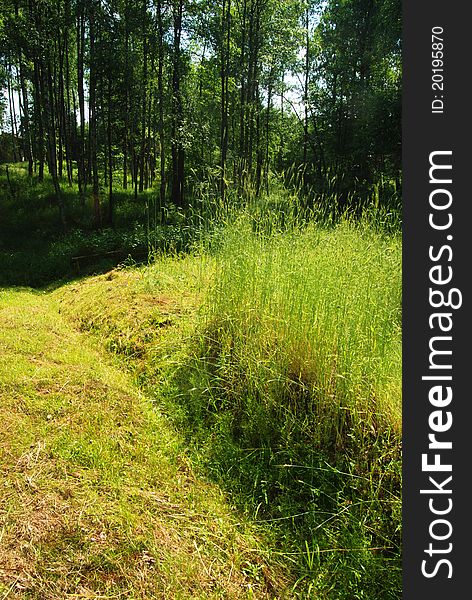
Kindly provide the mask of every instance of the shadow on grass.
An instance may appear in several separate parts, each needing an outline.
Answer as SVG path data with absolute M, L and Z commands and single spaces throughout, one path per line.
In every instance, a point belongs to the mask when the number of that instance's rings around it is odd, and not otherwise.
M 147 261 L 150 248 L 154 251 L 181 251 L 187 248 L 191 239 L 191 227 L 186 227 L 172 206 L 161 209 L 158 205 L 158 195 L 153 188 L 135 197 L 131 190 L 115 190 L 113 227 L 95 227 L 90 196 L 80 197 L 77 185 L 68 187 L 64 181 L 61 192 L 64 201 L 68 230 L 64 231 L 60 218 L 54 190 L 49 176 L 43 182 L 26 177 L 26 166 L 22 164 L 10 165 L 7 177 L 5 166 L 0 166 L 0 286 L 26 286 L 32 288 L 42 288 L 88 275 L 103 273 L 123 263 L 138 264 Z M 106 211 L 106 201 L 104 197 L 102 208 Z
M 188 375 L 201 370 L 201 366 L 185 365 L 176 377 L 174 393 L 180 400 L 176 427 L 185 433 L 189 446 L 194 449 L 194 458 L 205 477 L 219 485 L 231 498 L 237 508 L 271 529 L 275 536 L 278 549 L 292 561 L 301 597 L 312 597 L 308 591 L 314 586 L 319 591 L 339 600 L 352 598 L 396 600 L 401 592 L 401 530 L 398 526 L 400 505 L 400 457 L 390 449 L 391 441 L 387 437 L 377 441 L 375 466 L 365 472 L 360 468 L 361 458 L 356 454 L 355 443 L 337 458 L 320 448 L 316 448 L 300 431 L 292 431 L 289 440 L 282 435 L 282 424 L 267 414 L 259 422 L 249 413 L 238 415 L 237 400 L 215 406 L 207 391 L 210 386 L 218 400 L 224 398 L 224 392 L 216 383 L 215 373 L 202 382 Z M 255 398 L 257 405 L 262 407 L 264 398 Z
M 25 287 L 52 290 L 67 282 L 87 276 L 102 274 L 120 265 L 137 265 L 146 263 L 148 258 L 147 249 L 140 249 L 97 252 L 89 254 L 56 254 L 52 245 L 37 245 L 14 251 L 0 251 L 0 287 Z

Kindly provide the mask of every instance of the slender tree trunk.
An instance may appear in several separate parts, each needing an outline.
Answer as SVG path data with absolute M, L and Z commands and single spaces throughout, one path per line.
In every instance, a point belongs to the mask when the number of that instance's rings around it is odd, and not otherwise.
M 252 166 L 253 144 L 253 128 L 254 106 L 254 56 L 255 52 L 254 33 L 254 4 L 251 2 L 251 10 L 249 16 L 248 45 L 248 69 L 246 109 L 245 130 L 246 128 L 245 139 L 245 158 L 247 174 L 250 180 L 252 177 Z
M 125 99 L 124 129 L 123 140 L 123 188 L 127 190 L 128 184 L 128 155 L 129 133 L 129 5 L 127 0 L 125 3 L 125 12 L 124 16 L 125 22 L 125 69 L 124 73 Z
M 66 27 L 65 36 L 65 65 L 66 69 L 65 84 L 65 100 L 64 104 L 65 122 L 66 157 L 66 162 L 68 181 L 69 186 L 72 186 L 73 182 L 73 145 L 72 136 L 71 115 L 70 92 L 70 73 L 69 50 L 69 38 L 67 29 Z M 76 114 L 74 109 L 74 119 Z
M 22 121 L 24 144 L 24 154 L 28 161 L 28 176 L 32 178 L 33 172 L 33 159 L 32 142 L 30 124 L 30 119 L 28 95 L 24 73 L 24 69 L 22 57 L 20 56 L 19 60 L 20 80 L 20 86 L 22 98 L 22 107 L 23 117 Z
M 285 73 L 283 70 L 281 80 L 281 92 L 280 96 L 281 112 L 281 117 L 280 121 L 283 128 L 284 120 L 284 93 Z M 282 135 L 280 136 L 278 158 L 278 169 L 282 171 L 283 165 L 284 144 L 284 140 L 283 129 L 282 131 Z
M 28 176 L 32 178 L 33 172 L 33 153 L 31 133 L 28 94 L 26 82 L 22 47 L 18 44 L 18 52 L 19 80 L 22 102 L 22 111 L 23 115 L 22 124 L 22 131 L 24 154 L 25 157 L 28 161 Z M 17 20 L 19 16 L 19 9 L 18 0 L 15 0 L 15 13 Z
M 221 174 L 220 189 L 222 202 L 225 203 L 226 183 L 226 166 L 228 147 L 228 106 L 229 94 L 228 90 L 229 82 L 230 41 L 231 23 L 231 0 L 223 0 L 222 15 L 221 65 L 221 120 L 220 143 L 220 166 Z
M 225 46 L 224 41 L 225 37 L 226 17 L 226 0 L 222 0 L 221 29 L 220 54 L 220 78 L 221 90 L 220 105 L 221 109 L 220 128 L 220 191 L 222 202 L 225 200 L 225 192 L 226 188 L 225 183 L 225 169 L 226 163 L 224 149 L 224 140 L 227 114 L 226 116 L 226 101 L 225 92 L 226 88 L 225 84 L 226 72 Z
M 54 108 L 55 102 L 53 84 L 53 77 L 51 63 L 51 58 L 48 59 L 46 67 L 43 71 L 43 92 L 46 99 L 46 119 L 48 131 L 49 169 L 52 179 L 59 211 L 61 223 L 64 229 L 66 228 L 66 221 L 64 201 L 61 192 L 57 169 L 56 134 L 56 127 L 54 115 Z
M 52 121 L 52 125 L 54 134 L 55 144 L 56 173 L 59 173 L 59 156 L 58 147 L 62 155 L 62 149 L 60 114 L 57 91 L 57 74 L 56 70 L 57 42 L 55 38 L 54 41 L 52 55 L 48 52 L 47 67 L 47 77 L 48 93 L 49 91 L 49 82 L 51 85 L 51 93 L 49 96 L 49 104 L 48 108 L 49 112 L 49 116 Z
M 139 188 L 139 192 L 142 192 L 144 188 L 144 174 L 145 164 L 146 142 L 146 117 L 147 95 L 147 33 L 146 22 L 147 0 L 143 0 L 142 9 L 142 26 L 143 48 L 143 68 L 142 72 L 141 121 L 141 136 L 140 159 Z
M 45 162 L 44 149 L 45 129 L 44 118 L 43 95 L 41 89 L 41 58 L 38 54 L 33 57 L 33 76 L 34 98 L 35 143 L 35 157 L 38 161 L 38 179 L 41 183 L 44 178 L 44 160 Z M 37 31 L 41 31 L 40 16 L 37 11 L 34 0 L 29 0 L 29 11 L 30 21 L 34 23 Z
M 164 105 L 163 82 L 164 52 L 163 41 L 164 33 L 163 29 L 162 10 L 163 9 L 161 0 L 157 0 L 158 43 L 158 88 L 159 110 L 159 123 L 158 127 L 159 131 L 159 149 L 160 155 L 159 159 L 160 167 L 160 191 L 159 195 L 161 208 L 165 201 L 166 189 L 165 156 L 165 143 L 164 120 Z
M 200 131 L 200 176 L 202 180 L 205 175 L 205 131 L 203 126 Z M 205 59 L 206 47 L 206 41 L 205 39 L 202 51 L 202 55 L 200 60 L 199 79 L 199 93 L 198 98 L 200 106 L 203 106 L 203 64 Z
M 183 191 L 184 183 L 184 150 L 182 140 L 183 109 L 182 105 L 180 73 L 181 69 L 180 45 L 182 28 L 183 0 L 174 0 L 173 7 L 174 35 L 173 62 L 172 93 L 173 104 L 172 119 L 172 197 L 176 205 L 182 207 L 184 199 Z
M 154 173 L 154 153 L 152 147 L 152 140 L 153 136 L 152 127 L 152 114 L 153 98 L 155 98 L 154 88 L 152 86 L 147 93 L 147 125 L 146 148 L 146 157 L 144 186 L 147 189 L 152 182 Z M 154 73 L 154 48 L 152 44 L 150 45 L 151 51 L 151 65 L 150 69 L 151 73 Z M 152 84 L 152 77 L 151 79 L 151 86 Z
M 92 177 L 92 194 L 95 223 L 97 227 L 101 227 L 101 215 L 99 191 L 99 180 L 97 154 L 97 112 L 96 99 L 97 77 L 96 68 L 97 70 L 95 51 L 95 29 L 94 16 L 93 12 L 90 16 L 90 71 L 89 94 L 89 109 L 90 113 L 89 132 L 89 159 Z
M 248 63 L 249 71 L 249 85 L 248 94 L 249 114 L 247 122 L 248 132 L 246 136 L 247 140 L 248 174 L 252 179 L 253 165 L 254 144 L 256 147 L 256 157 L 257 169 L 259 169 L 258 163 L 260 123 L 259 90 L 259 55 L 260 33 L 261 6 L 260 2 L 256 2 L 251 5 L 251 10 L 249 26 L 249 59 Z
M 268 94 L 267 106 L 266 121 L 266 127 L 265 136 L 266 140 L 265 163 L 265 167 L 264 171 L 265 175 L 265 181 L 266 193 L 269 194 L 269 160 L 270 138 L 270 119 L 272 98 L 273 84 L 273 66 L 269 75 Z
M 79 145 L 78 162 L 78 183 L 79 191 L 83 204 L 85 201 L 85 195 L 87 180 L 85 166 L 85 109 L 84 86 L 84 62 L 85 40 L 85 18 L 83 0 L 79 0 L 78 4 L 77 27 L 77 80 L 80 126 Z
M 138 157 L 137 157 L 135 148 L 133 148 L 132 170 L 132 180 L 134 187 L 134 195 L 136 201 L 138 197 Z
M 303 148 L 303 184 L 306 189 L 307 183 L 308 152 L 308 145 L 309 141 L 308 138 L 308 102 L 309 80 L 310 56 L 309 20 L 309 11 L 307 7 L 305 15 L 306 42 L 305 63 L 305 70 L 304 93 L 303 99 L 304 105 L 304 125 Z
M 261 190 L 262 179 L 263 157 L 262 147 L 261 130 L 261 122 L 260 99 L 259 85 L 257 81 L 256 84 L 256 153 L 256 194 L 258 198 Z
M 44 178 L 44 121 L 41 90 L 40 83 L 40 70 L 39 59 L 35 59 L 34 62 L 34 110 L 36 125 L 38 133 L 36 140 L 37 144 L 36 151 L 36 155 L 39 163 L 38 176 L 39 181 L 42 182 Z
M 13 93 L 11 77 L 11 66 L 9 66 L 7 72 L 7 89 L 9 104 L 10 119 L 11 133 L 13 153 L 14 162 L 17 162 L 21 157 L 18 152 L 18 134 L 16 124 L 15 110 L 14 108 Z
M 241 27 L 241 71 L 240 94 L 240 103 L 239 144 L 239 160 L 240 164 L 239 171 L 239 185 L 242 189 L 244 185 L 244 174 L 246 166 L 245 162 L 246 135 L 245 137 L 247 116 L 246 105 L 246 37 L 247 33 L 246 29 L 247 13 L 247 0 L 243 0 L 243 7 Z
M 59 60 L 58 89 L 56 93 L 56 108 L 58 116 L 58 130 L 59 146 L 58 163 L 60 180 L 63 176 L 63 171 L 64 153 L 67 159 L 66 139 L 65 128 L 66 128 L 64 84 L 64 60 L 65 48 L 62 48 L 62 42 L 59 29 L 59 37 L 58 42 Z
M 112 135 L 111 112 L 112 101 L 111 86 L 111 79 L 108 75 L 107 102 L 107 131 L 108 153 L 108 171 L 109 179 L 108 177 L 109 191 L 108 218 L 108 222 L 111 227 L 113 224 L 114 208 L 113 189 L 113 172 L 112 149 Z

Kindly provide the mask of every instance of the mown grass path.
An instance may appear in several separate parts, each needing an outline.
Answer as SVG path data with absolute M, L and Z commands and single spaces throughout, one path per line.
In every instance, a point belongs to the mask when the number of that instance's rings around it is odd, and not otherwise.
M 55 295 L 16 289 L 0 292 L 0 598 L 73 598 L 266 598 L 283 596 L 283 578 L 267 562 L 267 551 L 255 530 L 228 505 L 220 489 L 195 477 L 177 432 L 133 384 L 131 377 L 85 334 L 75 331 L 60 313 Z

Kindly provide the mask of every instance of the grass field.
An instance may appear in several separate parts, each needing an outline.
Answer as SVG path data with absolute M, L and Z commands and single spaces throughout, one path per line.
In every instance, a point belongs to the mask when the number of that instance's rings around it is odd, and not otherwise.
M 303 594 L 312 589 L 329 598 L 395 598 L 399 592 L 401 518 L 400 485 L 401 393 L 400 266 L 401 246 L 399 238 L 344 223 L 333 229 L 315 228 L 261 236 L 244 222 L 236 224 L 210 245 L 214 250 L 181 257 L 160 257 L 146 269 L 119 271 L 58 290 L 65 311 L 81 329 L 96 333 L 105 347 L 122 358 L 147 394 L 158 399 L 185 437 L 193 460 L 201 472 L 232 496 L 238 507 L 257 521 L 269 523 L 277 538 L 277 545 Z M 158 295 L 158 308 L 149 298 Z
M 392 600 L 401 597 L 401 240 L 397 230 L 375 211 L 360 219 L 309 221 L 286 208 L 287 196 L 270 198 L 268 203 L 195 229 L 195 215 L 170 215 L 170 222 L 143 239 L 154 251 L 148 265 L 110 269 L 110 264 L 88 264 L 87 271 L 103 274 L 78 278 L 70 263 L 76 252 L 113 247 L 125 249 L 134 214 L 131 199 L 122 198 L 123 230 L 77 229 L 58 235 L 47 200 L 35 204 L 39 187 L 24 196 L 24 209 L 30 216 L 24 239 L 38 229 L 38 247 L 13 247 L 3 236 L 0 303 L 0 409 L 3 423 L 1 484 L 5 492 L 1 509 L 0 592 L 5 598 L 295 598 Z M 14 221 L 16 206 L 10 198 L 1 203 L 4 233 L 20 232 L 22 220 Z M 10 287 L 18 283 L 44 286 L 38 289 Z

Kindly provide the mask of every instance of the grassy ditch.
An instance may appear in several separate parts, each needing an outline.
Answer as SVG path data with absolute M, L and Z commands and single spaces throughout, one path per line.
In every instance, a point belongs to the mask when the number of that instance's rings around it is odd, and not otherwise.
M 394 599 L 401 596 L 400 558 L 401 530 L 401 241 L 397 235 L 383 233 L 370 223 L 356 224 L 346 221 L 333 227 L 272 228 L 271 235 L 245 216 L 214 236 L 203 252 L 179 258 L 159 257 L 146 269 L 117 272 L 60 290 L 63 308 L 82 329 L 96 332 L 109 350 L 121 355 L 146 390 L 184 434 L 198 471 L 227 490 L 234 502 L 254 520 L 262 522 L 277 536 L 274 550 L 293 572 L 292 595 L 301 597 Z

